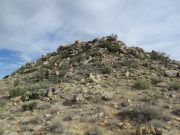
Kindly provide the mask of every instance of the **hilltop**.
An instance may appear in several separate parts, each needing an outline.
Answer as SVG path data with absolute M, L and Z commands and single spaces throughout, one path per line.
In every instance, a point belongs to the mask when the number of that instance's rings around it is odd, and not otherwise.
M 0 82 L 0 134 L 16 135 L 20 134 L 27 135 L 52 135 L 56 134 L 73 135 L 151 135 L 163 135 L 180 134 L 180 62 L 171 59 L 163 53 L 155 52 L 157 51 L 145 52 L 142 48 L 136 47 L 127 47 L 122 41 L 118 41 L 116 35 L 106 36 L 108 37 L 97 38 L 91 41 L 83 42 L 77 40 L 72 44 L 59 47 L 56 52 L 46 54 L 36 61 L 26 64 L 10 75 L 4 77 Z

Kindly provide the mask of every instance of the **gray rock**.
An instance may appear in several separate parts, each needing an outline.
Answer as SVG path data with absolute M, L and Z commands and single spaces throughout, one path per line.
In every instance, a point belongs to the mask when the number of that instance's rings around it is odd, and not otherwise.
M 178 73 L 178 71 L 174 70 L 167 70 L 163 73 L 165 73 L 165 76 L 170 77 L 176 77 Z
M 103 93 L 102 95 L 102 99 L 105 100 L 112 100 L 114 97 L 113 93 Z

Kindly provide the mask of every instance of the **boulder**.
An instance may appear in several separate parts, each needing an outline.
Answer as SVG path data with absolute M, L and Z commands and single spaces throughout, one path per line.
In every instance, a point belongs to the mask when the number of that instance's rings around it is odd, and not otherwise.
M 106 101 L 108 100 L 112 100 L 114 98 L 114 94 L 113 93 L 109 93 L 107 92 L 102 94 L 102 99 Z
M 178 71 L 174 70 L 167 70 L 163 73 L 165 73 L 165 76 L 170 77 L 176 77 L 178 75 Z

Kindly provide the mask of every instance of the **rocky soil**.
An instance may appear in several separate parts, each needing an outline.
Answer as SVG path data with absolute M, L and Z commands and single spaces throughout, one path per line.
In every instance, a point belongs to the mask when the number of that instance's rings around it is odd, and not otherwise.
M 90 135 L 180 135 L 180 62 L 172 60 L 163 53 L 155 52 L 157 51 L 145 52 L 142 48 L 134 47 L 127 47 L 122 41 L 118 41 L 116 35 L 113 35 L 86 42 L 76 41 L 72 45 L 60 46 L 56 51 L 43 56 L 35 62 L 28 63 L 10 75 L 6 76 L 0 82 L 0 135 Z

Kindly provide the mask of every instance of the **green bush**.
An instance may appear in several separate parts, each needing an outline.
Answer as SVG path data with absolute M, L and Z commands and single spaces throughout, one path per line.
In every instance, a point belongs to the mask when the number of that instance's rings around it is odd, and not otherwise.
M 151 107 L 140 107 L 136 108 L 132 109 L 134 110 L 125 111 L 119 114 L 126 117 L 128 117 L 133 120 L 138 121 L 136 122 L 143 123 L 148 122 L 155 119 L 159 119 L 160 118 L 162 114 L 161 113 L 157 108 Z
M 121 60 L 116 64 L 130 68 L 135 68 L 135 69 L 139 67 L 139 61 L 134 59 L 123 59 L 125 60 Z M 119 67 L 118 65 L 117 67 Z
M 147 89 L 151 87 L 151 83 L 147 80 L 145 79 L 138 79 L 133 86 L 135 89 L 142 90 Z
M 37 100 L 30 100 L 32 101 L 27 101 L 22 104 L 22 107 L 23 111 L 28 111 L 28 110 L 32 111 L 36 109 L 37 109 L 37 108 L 39 101 Z
M 78 66 L 80 63 L 80 62 L 84 60 L 84 58 L 82 56 L 79 55 L 71 57 L 70 61 L 68 62 L 74 66 Z
M 33 91 L 28 91 L 24 94 L 23 94 L 21 98 L 23 101 L 27 101 L 33 99 L 43 99 L 41 98 L 45 97 L 46 93 L 47 95 L 47 90 L 43 89 L 36 89 Z
M 61 121 L 62 120 L 57 119 L 53 119 L 50 123 L 49 127 L 49 131 L 53 133 L 57 133 L 62 134 L 64 133 L 64 127 Z
M 101 56 L 101 53 L 100 53 L 98 48 L 93 48 L 88 51 L 88 52 L 90 56 L 94 57 Z
M 41 99 L 46 96 L 47 92 L 47 88 L 49 87 L 49 82 L 38 82 L 40 83 L 33 84 L 26 86 L 26 92 L 22 94 L 21 98 L 23 101 L 27 101 L 33 99 Z
M 7 100 L 1 99 L 0 102 L 0 111 L 5 109 L 6 101 Z
M 37 115 L 31 119 L 30 122 L 30 123 L 39 125 L 40 124 L 43 122 L 43 117 L 41 115 Z
M 108 74 L 112 72 L 112 69 L 111 68 L 107 66 L 104 66 L 100 69 L 102 74 Z
M 176 109 L 173 111 L 173 115 L 174 114 L 178 116 L 180 116 L 180 108 Z
M 95 127 L 93 128 L 92 128 L 88 130 L 83 134 L 85 135 L 102 135 L 102 132 L 99 128 Z
M 161 60 L 159 61 L 168 59 L 168 55 L 167 57 L 165 53 L 155 52 L 157 51 L 152 51 L 150 54 L 152 60 Z
M 9 90 L 9 95 L 11 98 L 23 95 L 25 92 L 26 94 L 26 89 L 23 87 L 17 86 L 19 87 L 15 87 Z
M 104 47 L 108 49 L 108 51 L 113 52 L 118 52 L 121 46 L 120 44 L 109 42 L 111 41 L 104 41 L 106 42 L 102 43 L 103 44 L 99 46 L 102 47 Z
M 180 82 L 172 82 L 169 87 L 170 90 L 180 91 Z

